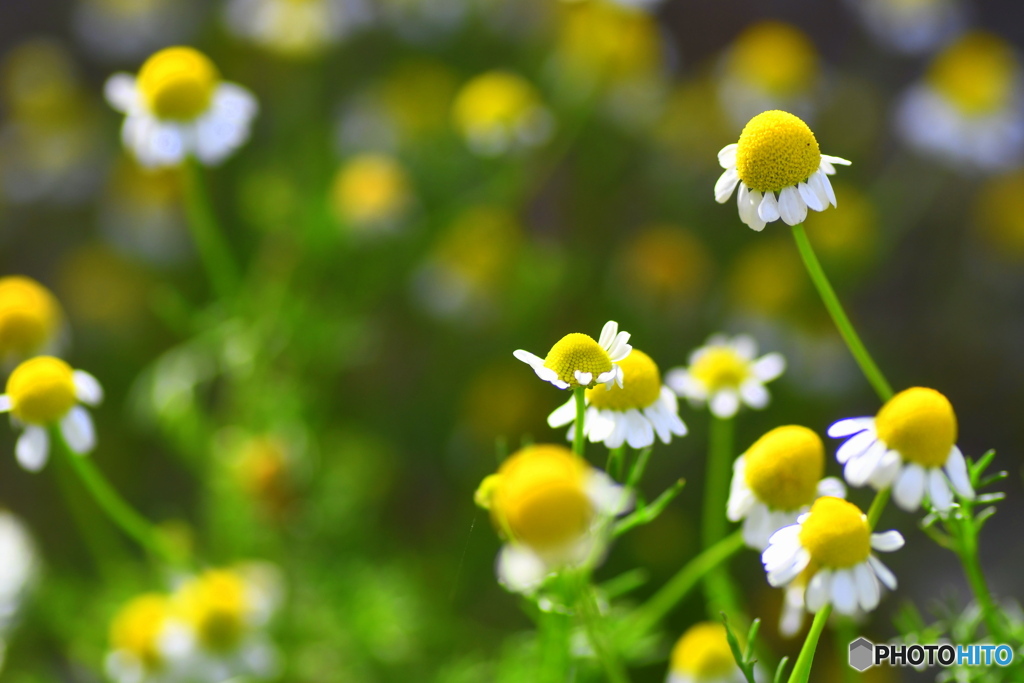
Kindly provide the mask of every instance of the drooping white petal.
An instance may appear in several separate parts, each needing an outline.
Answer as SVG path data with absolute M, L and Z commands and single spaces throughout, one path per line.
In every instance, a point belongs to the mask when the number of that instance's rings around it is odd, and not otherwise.
M 15 449 L 16 458 L 21 466 L 27 471 L 34 472 L 41 470 L 47 461 L 49 453 L 49 436 L 45 428 L 34 425 L 28 425 L 16 442 Z
M 831 576 L 832 572 L 826 569 L 823 569 L 816 572 L 809 582 L 805 594 L 805 603 L 808 611 L 812 613 L 816 613 L 822 609 L 828 602 L 831 594 Z
M 779 206 L 779 210 L 782 220 L 786 223 L 791 226 L 804 222 L 807 215 L 807 206 L 796 187 L 790 186 L 783 189 L 780 193 Z
M 908 463 L 897 478 L 893 488 L 893 497 L 898 506 L 909 512 L 917 510 L 920 506 L 926 488 L 926 474 L 923 468 L 915 463 Z
M 797 187 L 801 197 L 808 207 L 816 211 L 824 211 L 827 205 L 807 183 L 801 181 Z
M 728 169 L 736 167 L 736 153 L 738 145 L 737 143 L 732 143 L 722 148 L 718 154 L 718 160 L 722 168 Z
M 892 552 L 902 548 L 905 542 L 904 538 L 896 529 L 884 532 L 871 534 L 871 538 L 870 542 L 873 549 L 883 552 Z
M 837 612 L 846 615 L 853 615 L 856 611 L 858 603 L 858 592 L 854 582 L 854 577 L 850 570 L 843 568 L 833 572 L 831 587 L 831 598 Z
M 827 432 L 828 436 L 835 438 L 841 438 L 852 435 L 873 427 L 874 422 L 874 418 L 870 417 L 860 417 L 840 420 L 834 423 L 829 427 Z
M 12 408 L 12 400 L 8 394 L 0 394 L 0 412 L 9 412 Z
M 73 381 L 77 398 L 81 402 L 87 405 L 94 406 L 101 403 L 104 395 L 102 387 L 97 379 L 89 373 L 81 370 L 75 370 L 73 373 Z
M 781 528 L 773 534 L 769 539 L 769 544 L 799 543 L 800 528 L 799 524 L 802 523 L 802 519 L 798 519 L 798 523 L 785 527 Z
M 578 370 L 574 371 L 574 376 L 578 384 L 582 386 L 589 386 L 593 378 L 593 374 L 589 372 L 585 372 Z
M 506 544 L 499 553 L 497 565 L 497 571 L 499 582 L 509 590 L 518 593 L 530 593 L 538 587 L 551 570 L 540 557 L 526 547 L 513 544 Z
M 878 490 L 891 486 L 896 477 L 900 472 L 902 464 L 902 460 L 898 453 L 889 449 L 882 455 L 877 466 L 868 480 L 869 484 Z
M 108 78 L 104 86 L 104 96 L 108 103 L 116 110 L 122 113 L 127 113 L 136 108 L 139 99 L 137 90 L 135 77 L 126 73 L 116 73 Z
M 818 482 L 817 489 L 817 494 L 819 497 L 826 496 L 841 498 L 845 498 L 846 494 L 846 487 L 842 481 L 835 477 L 827 477 Z
M 806 589 L 803 585 L 792 584 L 785 590 L 784 602 L 779 627 L 780 634 L 788 638 L 797 634 L 802 627 L 804 619 L 804 594 Z
M 762 199 L 760 192 L 750 190 L 745 184 L 740 182 L 737 196 L 737 204 L 741 221 L 758 232 L 764 228 L 765 223 L 758 214 L 758 207 Z
M 835 193 L 830 181 L 827 175 L 819 171 L 817 177 L 829 201 L 833 207 L 837 207 L 837 203 Z
M 567 425 L 574 421 L 576 417 L 575 397 L 572 397 L 564 404 L 555 409 L 548 417 L 547 421 L 550 427 L 557 428 Z
M 638 450 L 653 445 L 654 441 L 654 430 L 652 425 L 643 417 L 639 411 L 635 409 L 625 412 L 623 416 L 627 425 L 627 443 L 633 448 Z
M 738 410 L 740 403 L 738 394 L 734 390 L 728 389 L 724 389 L 715 393 L 711 398 L 709 407 L 712 413 L 717 417 L 723 419 L 728 419 L 734 416 Z
M 595 509 L 601 514 L 607 516 L 617 516 L 625 513 L 632 509 L 634 502 L 632 493 L 603 472 L 594 470 L 587 479 L 586 489 L 587 495 Z
M 718 203 L 723 204 L 729 200 L 735 190 L 739 180 L 738 173 L 735 168 L 730 168 L 723 173 L 716 182 L 715 189 L 715 198 Z
M 748 361 L 752 361 L 756 355 L 758 348 L 756 340 L 751 335 L 745 334 L 738 334 L 723 345 L 731 347 L 740 358 Z
M 770 401 L 770 394 L 758 380 L 747 380 L 740 386 L 740 395 L 744 403 L 755 409 L 762 409 L 766 407 Z
M 619 378 L 615 366 L 613 369 L 598 375 L 596 379 L 596 384 L 606 384 L 606 390 L 611 388 L 611 383 Z
M 860 457 L 873 445 L 877 442 L 877 437 L 873 430 L 866 430 L 858 433 L 851 437 L 838 448 L 836 452 L 836 459 L 839 464 L 846 464 L 851 460 Z
M 807 181 L 807 185 L 812 194 L 817 198 L 823 210 L 827 209 L 830 202 L 830 198 L 829 189 L 826 188 L 827 179 L 824 173 L 820 171 L 815 171 Z
M 808 551 L 800 547 L 795 554 L 793 562 L 768 572 L 767 577 L 769 584 L 775 587 L 781 587 L 791 582 L 805 570 L 810 561 L 810 555 Z
M 942 471 L 938 468 L 931 468 L 927 470 L 928 478 L 928 489 L 929 497 L 933 506 L 941 512 L 946 512 L 951 508 L 953 500 L 952 492 Z
M 780 215 L 780 211 L 779 204 L 773 192 L 767 192 L 763 194 L 762 199 L 758 206 L 758 216 L 767 223 L 772 222 L 779 219 Z
M 975 493 L 971 484 L 970 479 L 963 454 L 958 447 L 953 446 L 944 468 L 956 492 L 962 497 L 971 500 L 975 497 Z
M 753 363 L 752 370 L 757 379 L 764 383 L 772 381 L 782 375 L 785 370 L 786 366 L 785 358 L 780 353 L 775 352 L 764 355 Z
M 858 487 L 865 485 L 877 468 L 882 457 L 887 450 L 884 444 L 880 441 L 876 441 L 859 457 L 851 458 L 844 467 L 844 477 L 851 486 Z
M 895 576 L 888 567 L 873 555 L 869 555 L 868 561 L 871 567 L 874 571 L 876 575 L 883 584 L 891 590 L 896 590 L 898 584 Z
M 858 601 L 860 608 L 866 612 L 870 612 L 876 608 L 878 604 L 880 595 L 880 590 L 877 579 L 869 564 L 865 563 L 860 563 L 853 568 L 853 573 L 858 595 Z
M 60 422 L 61 431 L 70 449 L 77 454 L 85 454 L 92 451 L 96 442 L 95 431 L 92 420 L 87 410 L 80 406 L 74 406 Z

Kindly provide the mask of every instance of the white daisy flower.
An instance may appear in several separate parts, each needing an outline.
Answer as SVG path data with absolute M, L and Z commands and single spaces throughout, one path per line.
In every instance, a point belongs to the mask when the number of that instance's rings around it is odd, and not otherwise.
M 83 454 L 90 452 L 95 446 L 95 430 L 89 413 L 80 403 L 92 406 L 98 405 L 103 399 L 102 388 L 94 376 L 82 370 L 74 370 L 65 362 L 55 357 L 39 356 L 19 364 L 7 381 L 5 394 L 0 395 L 0 412 L 11 412 L 12 423 L 25 427 L 15 446 L 15 454 L 20 466 L 29 471 L 39 471 L 46 463 L 49 453 L 49 428 L 58 424 L 65 442 L 74 453 Z
M 943 159 L 956 169 L 1005 170 L 1018 167 L 1024 158 L 1024 91 L 1019 61 L 1010 44 L 995 35 L 972 31 L 943 51 L 932 64 L 925 79 L 911 86 L 899 100 L 896 115 L 896 130 L 909 144 L 924 152 Z
M 603 327 L 599 340 L 595 341 L 586 334 L 572 333 L 565 336 L 552 347 L 544 359 L 524 350 L 516 350 L 513 356 L 532 367 L 539 378 L 561 389 L 581 387 L 591 388 L 598 384 L 604 384 L 609 391 L 613 383 L 623 387 L 623 372 L 618 363 L 630 355 L 632 348 L 628 343 L 629 333 L 619 332 L 617 322 L 610 321 Z
M 115 616 L 110 626 L 110 649 L 105 659 L 105 669 L 108 677 L 117 683 L 172 683 L 183 680 L 182 672 L 186 667 L 186 653 L 184 645 L 192 639 L 185 626 L 174 619 L 172 600 L 169 596 L 158 593 L 146 593 L 132 599 L 121 608 Z
M 278 53 L 289 56 L 304 56 L 317 53 L 337 42 L 370 19 L 367 6 L 359 0 L 305 0 L 299 3 L 292 0 L 230 0 L 225 6 L 225 17 L 227 25 L 232 33 Z
M 143 166 L 152 167 L 180 165 L 190 155 L 205 164 L 216 164 L 224 160 L 248 139 L 252 120 L 257 112 L 257 102 L 249 91 L 236 84 L 221 81 L 216 66 L 204 55 L 191 47 L 170 47 L 155 53 L 143 65 L 137 78 L 124 72 L 110 76 L 105 87 L 107 100 L 115 109 L 127 114 L 122 129 L 122 140 Z
M 809 567 L 813 568 L 803 596 L 804 606 L 808 612 L 815 613 L 831 603 L 839 614 L 852 615 L 859 610 L 870 612 L 877 607 L 880 597 L 880 583 L 893 591 L 897 586 L 896 578 L 888 568 L 872 554 L 872 550 L 890 552 L 903 547 L 904 539 L 898 531 L 872 533 L 867 518 L 856 505 L 835 497 L 821 497 L 813 504 L 810 511 L 800 516 L 797 523 L 776 531 L 769 540 L 769 545 L 761 555 L 770 586 L 781 587 L 791 584 Z
M 507 542 L 499 555 L 497 570 L 499 581 L 510 591 L 529 594 L 535 592 L 547 577 L 563 568 L 589 566 L 600 560 L 606 540 L 604 533 L 609 519 L 628 510 L 632 504 L 630 495 L 603 472 L 597 470 L 564 446 L 540 444 L 523 448 L 504 461 L 496 474 L 486 478 L 475 495 L 476 503 L 490 510 L 493 521 Z
M 785 361 L 781 354 L 770 353 L 756 359 L 757 345 L 754 339 L 745 335 L 739 335 L 730 339 L 724 335 L 712 335 L 704 346 L 697 349 L 690 355 L 688 367 L 672 369 L 666 376 L 666 383 L 680 396 L 698 406 L 708 403 L 712 413 L 719 418 L 726 419 L 733 417 L 739 409 L 741 402 L 754 409 L 762 409 L 768 405 L 770 396 L 764 385 L 780 376 L 785 368 Z
M 593 443 L 603 442 L 609 449 L 619 448 L 625 443 L 636 450 L 654 445 L 655 435 L 665 444 L 670 443 L 672 435 L 685 436 L 688 430 L 678 415 L 678 402 L 674 393 L 668 386 L 662 384 L 658 367 L 648 355 L 634 348 L 629 355 L 619 363 L 623 373 L 623 387 L 615 386 L 606 391 L 598 388 L 588 389 L 585 396 L 587 407 L 583 426 L 584 434 Z M 548 424 L 555 429 L 573 423 L 576 418 L 575 398 L 571 398 L 568 402 L 556 409 L 548 418 Z M 573 440 L 575 429 L 575 425 L 569 428 L 568 439 Z
M 876 40 L 898 51 L 912 54 L 926 52 L 939 45 L 960 31 L 965 22 L 965 4 L 960 0 L 847 0 L 847 4 L 857 13 L 868 30 Z
M 670 668 L 666 683 L 745 683 L 746 679 L 736 663 L 728 642 L 724 624 L 716 622 L 700 622 L 690 627 L 677 641 L 671 653 Z
M 848 439 L 837 450 L 836 459 L 845 466 L 844 476 L 849 484 L 856 487 L 868 484 L 879 490 L 892 486 L 893 499 L 903 510 L 916 511 L 926 496 L 934 508 L 942 512 L 948 511 L 953 505 L 953 491 L 967 499 L 973 499 L 974 495 L 963 454 L 956 445 L 957 421 L 952 406 L 946 397 L 933 389 L 914 387 L 901 392 L 888 401 L 875 416 L 845 419 L 835 423 L 827 430 L 830 437 Z
M 785 111 L 772 110 L 757 115 L 748 122 L 741 133 L 739 141 L 723 148 L 718 155 L 720 164 L 725 170 L 714 186 L 716 202 L 725 204 L 739 185 L 738 204 L 740 220 L 756 231 L 762 230 L 766 224 L 781 219 L 789 225 L 797 225 L 805 220 L 808 208 L 823 212 L 829 204 L 836 206 L 836 198 L 828 177 L 835 173 L 835 165 L 850 165 L 850 161 L 837 157 L 821 154 L 813 132 L 801 119 Z
M 465 84 L 457 94 L 453 103 L 452 114 L 455 125 L 473 151 L 482 156 L 498 156 L 513 150 L 539 146 L 548 140 L 553 130 L 553 117 L 543 104 L 539 94 L 531 83 L 519 75 L 506 71 L 494 70 L 477 76 Z
M 743 537 L 748 546 L 760 552 L 765 549 L 772 534 L 779 529 L 795 523 L 801 514 L 806 513 L 816 498 L 823 496 L 845 498 L 845 487 L 840 480 L 830 477 L 822 479 L 825 465 L 824 447 L 819 436 L 807 427 L 792 425 L 776 428 L 766 433 L 735 461 L 733 477 L 727 507 L 727 518 L 733 522 L 743 521 Z

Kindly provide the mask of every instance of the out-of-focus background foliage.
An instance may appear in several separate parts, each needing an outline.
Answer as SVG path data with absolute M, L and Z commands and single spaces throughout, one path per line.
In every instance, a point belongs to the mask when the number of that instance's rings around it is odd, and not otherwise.
M 1006 43 L 1010 87 L 1019 88 L 1024 10 L 1017 0 L 953 3 L 901 0 L 683 1 L 635 8 L 601 0 L 345 0 L 345 29 L 321 49 L 263 44 L 240 35 L 222 3 L 173 0 L 3 1 L 0 12 L 0 272 L 33 276 L 54 291 L 67 314 L 71 363 L 101 378 L 108 400 L 95 412 L 100 446 L 92 457 L 129 501 L 214 565 L 261 558 L 282 567 L 289 593 L 273 629 L 288 681 L 491 681 L 509 675 L 530 622 L 493 576 L 499 540 L 471 498 L 477 484 L 521 439 L 562 440 L 544 420 L 565 398 L 511 356 L 518 347 L 541 353 L 568 331 L 595 333 L 612 318 L 667 371 L 716 330 L 749 332 L 790 361 L 767 411 L 740 416 L 739 447 L 779 424 L 800 423 L 822 432 L 832 419 L 875 412 L 877 404 L 824 314 L 783 225 L 755 234 L 712 200 L 719 148 L 735 140 L 746 118 L 769 106 L 790 109 L 810 122 L 823 151 L 854 161 L 836 177 L 839 208 L 809 217 L 807 228 L 863 336 L 894 385 L 931 385 L 948 395 L 959 413 L 961 447 L 970 455 L 997 448 L 1011 496 L 983 535 L 982 557 L 996 595 L 1021 594 L 1021 448 L 1024 434 L 1024 156 L 993 163 L 952 162 L 913 145 L 896 122 L 902 96 L 919 80 L 941 81 L 934 59 L 965 30 L 987 30 Z M 44 568 L 8 642 L 4 681 L 98 681 L 111 617 L 124 600 L 165 582 L 74 485 L 63 495 L 61 462 L 34 476 L 15 465 L 12 432 L 0 434 L 0 503 L 23 518 L 37 540 Z M 217 213 L 246 274 L 238 301 L 214 301 L 185 227 L 176 173 L 143 174 L 124 154 L 117 135 L 121 117 L 103 102 L 103 80 L 116 71 L 133 71 L 159 46 L 190 44 L 212 56 L 225 78 L 253 90 L 262 107 L 251 140 L 235 157 L 207 174 Z M 892 614 L 910 599 L 926 611 L 937 601 L 968 599 L 956 558 L 929 543 L 910 516 L 890 509 L 882 525 L 903 530 L 909 547 L 890 559 L 902 585 L 860 629 L 878 641 L 893 635 Z M 662 516 L 615 547 L 600 577 L 641 566 L 653 591 L 695 552 L 700 486 L 691 486 Z M 475 104 L 455 104 L 465 83 L 492 69 L 515 74 L 533 88 L 537 118 L 525 142 L 506 149 L 466 137 L 459 121 L 482 119 L 508 93 L 497 88 Z M 646 481 L 654 493 L 676 478 L 701 479 L 707 415 L 683 406 L 690 435 L 656 451 Z M 884 4 L 957 13 L 921 46 L 880 34 L 873 7 Z M 751 588 L 754 611 L 773 624 L 782 595 L 767 586 L 756 554 L 744 551 L 731 567 Z M 674 613 L 665 643 L 703 614 L 695 598 Z M 981 63 L 964 65 L 966 82 L 1002 82 Z M 663 659 L 638 671 L 637 680 L 663 680 Z M 762 630 L 781 654 L 799 647 Z

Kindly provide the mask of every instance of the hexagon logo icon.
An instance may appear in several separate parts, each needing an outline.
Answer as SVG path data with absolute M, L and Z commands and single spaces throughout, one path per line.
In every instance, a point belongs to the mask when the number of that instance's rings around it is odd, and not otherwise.
M 861 637 L 849 644 L 849 665 L 861 673 L 873 665 L 873 654 L 874 644 L 862 637 Z

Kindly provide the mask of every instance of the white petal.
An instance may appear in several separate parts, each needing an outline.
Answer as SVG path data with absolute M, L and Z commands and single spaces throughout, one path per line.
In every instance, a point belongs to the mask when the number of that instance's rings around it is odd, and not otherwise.
M 878 604 L 880 595 L 880 589 L 875 575 L 867 563 L 860 563 L 852 569 L 858 595 L 858 601 L 860 608 L 866 612 L 870 612 L 876 608 Z
M 772 544 L 791 543 L 799 543 L 800 528 L 800 524 L 798 523 L 780 529 L 773 534 L 768 541 Z
M 733 143 L 725 146 L 718 154 L 718 160 L 722 168 L 728 169 L 736 167 L 736 152 L 738 145 L 737 143 Z
M 607 350 L 618 333 L 618 323 L 615 321 L 608 321 L 603 327 L 599 339 L 599 345 L 603 348 Z
M 779 205 L 779 211 L 784 222 L 791 226 L 804 222 L 807 215 L 807 206 L 796 187 L 790 186 L 783 189 L 780 194 Z
M 723 173 L 716 182 L 715 189 L 715 198 L 718 203 L 723 204 L 729 200 L 735 190 L 739 180 L 738 173 L 735 168 L 730 168 Z
M 751 335 L 745 334 L 740 334 L 723 344 L 732 348 L 740 358 L 748 361 L 752 361 L 757 353 L 758 348 L 756 340 Z
M 840 569 L 833 572 L 831 587 L 831 598 L 837 612 L 846 615 L 851 615 L 856 612 L 858 601 L 858 592 L 854 583 L 854 577 L 849 569 Z
M 899 473 L 902 465 L 902 460 L 897 452 L 889 450 L 881 457 L 875 470 L 869 478 L 867 482 L 877 490 L 880 490 L 891 486 L 896 477 Z
M 711 399 L 710 404 L 710 411 L 717 417 L 723 419 L 728 419 L 734 416 L 738 410 L 740 404 L 738 395 L 735 391 L 728 389 L 718 391 Z
M 844 468 L 844 477 L 851 486 L 858 487 L 865 485 L 874 473 L 887 449 L 881 441 L 875 441 L 862 455 L 849 459 Z
M 21 466 L 28 471 L 35 472 L 41 470 L 47 461 L 49 453 L 49 436 L 45 428 L 34 425 L 28 425 L 17 441 L 15 448 L 16 458 Z
M 871 447 L 878 441 L 874 430 L 866 430 L 858 433 L 842 444 L 837 450 L 836 455 L 836 459 L 839 464 L 846 464 L 851 460 L 860 457 Z
M 829 201 L 833 207 L 837 207 L 835 192 L 827 175 L 819 171 L 817 177 Z
M 497 565 L 497 571 L 499 582 L 509 590 L 518 593 L 531 593 L 551 571 L 540 557 L 525 547 L 511 544 L 506 544 L 499 553 Z
M 778 220 L 780 216 L 780 209 L 779 204 L 773 192 L 765 192 L 758 206 L 758 216 L 767 223 Z
M 73 373 L 73 380 L 77 397 L 79 401 L 88 405 L 93 406 L 97 405 L 102 402 L 104 396 L 102 387 L 96 378 L 89 373 L 81 370 L 75 370 Z
M 74 406 L 60 422 L 62 433 L 70 449 L 75 453 L 82 454 L 90 452 L 95 446 L 96 441 L 95 432 L 91 418 L 87 410 L 80 406 Z
M 792 584 L 785 592 L 783 609 L 780 618 L 779 630 L 780 634 L 787 638 L 792 637 L 798 633 L 802 627 L 804 619 L 804 600 L 805 586 Z
M 876 575 L 883 584 L 891 590 L 896 590 L 898 584 L 895 576 L 888 567 L 873 555 L 869 556 L 868 561 Z
M 883 552 L 892 552 L 902 548 L 905 542 L 904 538 L 896 529 L 885 532 L 871 534 L 871 547 L 876 550 Z
M 911 512 L 918 509 L 924 494 L 926 483 L 926 474 L 923 468 L 914 462 L 906 465 L 897 479 L 893 488 L 893 497 L 898 506 L 907 511 Z
M 834 156 L 822 154 L 821 157 L 823 161 L 826 161 L 834 165 L 850 166 L 852 163 L 851 161 L 846 159 Z
M 961 497 L 971 500 L 974 498 L 975 494 L 971 484 L 968 472 L 963 454 L 958 447 L 954 446 L 951 451 L 944 468 L 954 488 Z
M 559 428 L 574 422 L 576 414 L 575 396 L 568 401 L 554 410 L 548 417 L 547 421 L 550 427 L 555 428 Z
M 933 506 L 938 510 L 942 512 L 946 512 L 951 508 L 953 500 L 952 493 L 945 477 L 939 468 L 932 468 L 928 470 L 928 487 L 929 497 Z
M 825 477 L 817 484 L 817 494 L 819 497 L 826 496 L 841 498 L 845 498 L 846 494 L 846 488 L 843 482 L 839 479 L 835 477 Z
M 583 372 L 579 370 L 574 371 L 574 375 L 578 383 L 582 386 L 589 386 L 593 378 L 593 374 L 588 372 Z
M 802 182 L 798 186 L 798 190 L 802 199 L 809 208 L 818 211 L 824 211 L 827 207 L 827 203 L 822 200 L 809 184 Z
M 767 577 L 769 584 L 775 587 L 780 587 L 789 583 L 802 573 L 810 562 L 810 556 L 809 552 L 801 547 L 796 554 L 794 560 L 791 564 L 785 565 L 773 571 L 768 572 Z
M 638 450 L 653 445 L 655 436 L 653 427 L 649 421 L 642 416 L 640 412 L 634 409 L 626 412 L 624 416 L 627 424 L 627 443 L 633 448 Z
M 524 350 L 519 349 L 513 352 L 514 357 L 523 362 L 535 368 L 538 366 L 543 367 L 544 361 L 536 355 Z
M 808 179 L 807 183 L 808 187 L 818 200 L 823 208 L 822 210 L 827 209 L 830 199 L 830 195 L 831 187 L 828 183 L 827 177 L 822 171 L 817 171 Z
M 779 353 L 770 353 L 763 356 L 754 362 L 752 369 L 755 376 L 763 383 L 769 382 L 779 377 L 785 370 L 786 365 L 785 358 Z
M 812 613 L 816 613 L 822 609 L 828 602 L 831 591 L 831 571 L 824 569 L 815 573 L 808 584 L 805 594 L 805 602 L 807 610 Z
M 597 384 L 606 384 L 606 389 L 611 389 L 611 382 L 619 376 L 614 366 L 613 369 L 597 376 L 596 381 Z
M 612 362 L 617 362 L 622 360 L 628 356 L 631 352 L 633 348 L 627 343 L 632 334 L 625 332 L 619 332 L 614 338 L 610 346 L 607 350 L 609 356 Z
M 859 418 L 850 418 L 841 420 L 834 423 L 829 427 L 827 432 L 828 436 L 835 438 L 840 438 L 852 435 L 863 431 L 872 427 L 875 419 L 871 417 L 861 417 Z
M 623 486 L 617 483 L 604 472 L 594 470 L 588 478 L 586 488 L 588 497 L 596 510 L 604 516 L 617 516 L 631 510 L 634 503 L 632 493 Z
M 104 86 L 104 95 L 108 103 L 116 110 L 122 113 L 127 113 L 136 107 L 138 99 L 135 77 L 125 73 L 118 73 L 109 77 Z
M 740 395 L 744 403 L 755 409 L 762 409 L 766 407 L 771 399 L 769 393 L 765 388 L 757 379 L 745 381 L 740 388 Z
M 0 412 L 9 412 L 12 408 L 12 402 L 8 394 L 0 394 Z
M 739 214 L 742 222 L 755 231 L 761 231 L 764 227 L 766 223 L 762 220 L 758 214 L 758 207 L 762 201 L 761 193 L 749 189 L 742 181 L 739 185 L 739 190 L 737 194 L 737 202 L 739 210 Z

